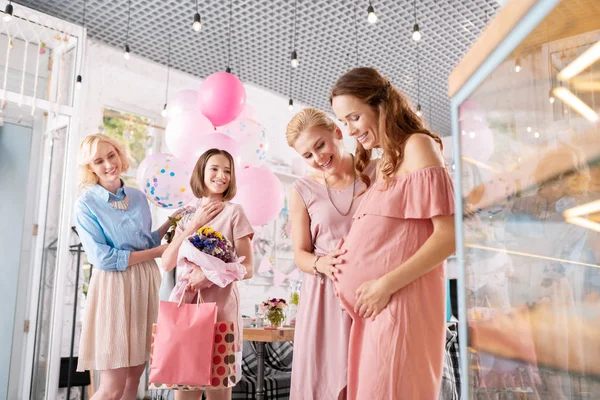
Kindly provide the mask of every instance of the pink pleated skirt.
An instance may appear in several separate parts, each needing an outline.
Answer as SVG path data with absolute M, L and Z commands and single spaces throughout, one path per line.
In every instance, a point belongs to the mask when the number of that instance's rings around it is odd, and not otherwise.
M 144 364 L 148 361 L 151 342 L 152 326 L 157 320 L 159 301 L 158 293 L 161 282 L 161 275 L 157 263 L 153 260 L 129 266 L 125 272 L 94 270 L 87 294 L 79 350 L 78 371 L 91 370 L 105 370 L 136 366 Z

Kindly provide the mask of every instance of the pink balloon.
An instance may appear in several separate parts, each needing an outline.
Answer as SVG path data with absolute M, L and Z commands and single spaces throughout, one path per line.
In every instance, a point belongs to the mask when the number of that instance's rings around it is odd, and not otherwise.
M 171 153 L 182 160 L 187 160 L 197 154 L 202 143 L 202 136 L 214 131 L 214 127 L 208 119 L 196 111 L 188 111 L 183 113 L 168 123 L 165 132 L 165 141 Z
M 459 126 L 461 137 L 461 155 L 466 156 L 481 162 L 487 162 L 494 153 L 494 135 L 485 122 L 470 118 L 464 120 L 460 121 Z
M 194 112 L 197 108 L 197 90 L 182 90 L 177 93 L 167 104 L 167 117 L 171 120 L 179 117 L 182 113 L 187 112 Z
M 277 218 L 284 205 L 284 194 L 283 187 L 280 181 L 266 165 L 256 167 L 247 167 L 238 171 L 236 179 L 238 183 L 238 187 L 237 194 L 234 201 L 242 205 L 248 219 L 252 226 L 261 226 Z
M 239 154 L 239 146 L 237 142 L 226 134 L 219 132 L 214 132 L 207 135 L 202 136 L 201 143 L 193 156 L 186 160 L 190 165 L 194 165 L 202 154 L 208 150 L 214 148 L 227 151 L 237 161 Z
M 255 119 L 255 111 L 254 107 L 247 103 L 246 103 L 242 111 L 238 117 L 238 119 Z
M 217 72 L 207 77 L 201 85 L 198 91 L 198 106 L 200 111 L 211 121 L 214 126 L 222 126 L 236 119 L 242 111 L 246 102 L 246 92 L 242 83 L 235 75 L 225 72 Z
M 473 119 L 479 121 L 485 121 L 485 114 L 481 106 L 475 101 L 471 99 L 466 99 L 459 107 L 459 121 L 461 121 L 469 119 Z

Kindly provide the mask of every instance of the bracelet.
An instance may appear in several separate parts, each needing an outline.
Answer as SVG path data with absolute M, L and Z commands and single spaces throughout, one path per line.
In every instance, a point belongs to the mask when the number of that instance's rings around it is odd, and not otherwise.
M 316 265 L 318 261 L 321 257 L 316 255 L 313 263 L 313 271 L 314 275 L 316 275 L 320 277 L 321 284 L 325 283 L 324 282 L 324 279 L 323 274 L 318 271 Z

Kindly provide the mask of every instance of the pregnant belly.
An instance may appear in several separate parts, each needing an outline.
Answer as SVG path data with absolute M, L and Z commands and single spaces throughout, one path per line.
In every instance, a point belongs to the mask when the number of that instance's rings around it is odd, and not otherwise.
M 427 220 L 403 220 L 371 215 L 367 215 L 354 221 L 343 247 L 347 252 L 343 257 L 344 263 L 339 266 L 341 270 L 336 287 L 343 306 L 349 311 L 353 309 L 356 301 L 356 290 L 365 282 L 377 279 L 398 267 L 404 261 L 416 252 L 429 235 L 431 222 Z
M 379 278 L 387 273 L 390 269 L 389 254 L 385 254 L 381 245 L 372 245 L 363 243 L 359 246 L 353 243 L 352 230 L 346 240 L 344 248 L 347 252 L 344 256 L 344 263 L 339 266 L 341 272 L 337 276 L 336 288 L 342 305 L 349 311 L 353 310 L 356 300 L 356 292 L 362 283 Z

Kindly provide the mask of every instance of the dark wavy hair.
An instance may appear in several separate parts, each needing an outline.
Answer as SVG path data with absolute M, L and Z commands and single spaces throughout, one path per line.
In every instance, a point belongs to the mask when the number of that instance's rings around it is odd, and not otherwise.
M 364 103 L 372 107 L 378 117 L 379 144 L 384 151 L 380 169 L 383 175 L 387 188 L 392 177 L 402 163 L 404 155 L 404 144 L 412 134 L 425 134 L 432 138 L 443 148 L 441 138 L 427 129 L 421 118 L 416 115 L 405 96 L 386 78 L 379 73 L 376 69 L 368 67 L 361 67 L 352 69 L 340 77 L 332 88 L 330 95 L 330 104 L 335 96 L 348 95 L 355 97 Z M 371 151 L 366 149 L 357 141 L 355 164 L 361 172 L 371 159 Z

